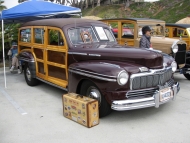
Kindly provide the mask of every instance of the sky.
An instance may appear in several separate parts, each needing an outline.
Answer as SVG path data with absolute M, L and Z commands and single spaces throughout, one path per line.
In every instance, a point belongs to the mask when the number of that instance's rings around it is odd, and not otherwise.
M 10 8 L 17 5 L 18 4 L 18 0 L 4 0 L 4 5 L 8 8 Z

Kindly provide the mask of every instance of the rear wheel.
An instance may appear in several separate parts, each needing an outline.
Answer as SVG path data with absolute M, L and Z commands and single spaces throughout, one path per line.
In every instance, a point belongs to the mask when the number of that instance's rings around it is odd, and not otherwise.
M 39 82 L 37 79 L 33 78 L 32 77 L 30 67 L 29 69 L 28 65 L 25 65 L 24 70 L 24 74 L 26 82 L 29 86 L 36 86 Z
M 188 73 L 189 74 L 184 74 L 185 77 L 189 80 L 190 80 L 190 74 Z
M 97 86 L 93 83 L 89 81 L 84 81 L 82 84 L 80 92 L 80 94 L 94 99 L 98 100 L 99 106 L 99 116 L 102 117 L 106 116 L 106 115 L 110 114 L 111 110 L 111 108 L 109 104 L 107 102 L 104 96 L 103 97 L 100 91 Z

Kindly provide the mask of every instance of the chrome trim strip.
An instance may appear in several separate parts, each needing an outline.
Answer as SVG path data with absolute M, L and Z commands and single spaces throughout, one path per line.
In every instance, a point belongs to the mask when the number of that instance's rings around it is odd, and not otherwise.
M 139 99 L 132 99 L 120 100 L 116 100 L 112 102 L 111 108 L 114 110 L 121 111 L 137 109 L 143 108 L 150 107 L 154 106 L 155 108 L 159 108 L 160 105 L 168 102 L 173 99 L 174 101 L 175 99 L 180 87 L 179 88 L 179 84 L 177 81 L 171 88 L 171 89 L 173 93 L 173 97 L 172 97 L 169 99 L 165 101 L 161 102 L 159 101 L 160 96 L 160 92 L 158 89 L 152 97 L 144 98 L 146 97 Z
M 17 59 L 29 62 L 34 62 L 36 61 L 25 58 L 20 57 Z
M 87 53 L 83 53 L 75 52 L 68 52 L 68 54 L 81 55 L 87 55 Z
M 89 77 L 93 78 L 107 81 L 116 82 L 116 79 L 103 78 L 103 77 L 96 76 L 82 72 L 76 71 L 69 69 L 69 72 L 72 72 L 80 75 Z
M 95 56 L 100 57 L 102 55 L 98 54 L 89 54 L 89 56 Z
M 66 91 L 68 91 L 68 89 L 62 87 L 54 84 L 52 83 L 37 77 L 35 78 L 43 82 L 58 88 L 62 89 Z
M 117 78 L 117 76 L 112 76 L 101 74 L 100 74 L 93 72 L 88 71 L 75 68 L 70 67 L 69 70 L 71 69 L 72 70 L 76 70 L 81 72 L 85 72 L 91 74 L 100 75 L 98 76 L 103 76 L 111 78 Z
M 150 89 L 146 89 L 134 90 L 129 91 L 125 94 L 126 96 L 126 98 L 136 97 L 146 95 L 144 94 L 148 95 L 151 95 L 153 92 L 154 94 L 157 89 L 153 88 L 148 88 Z
M 168 70 L 173 69 L 170 67 L 166 67 L 168 68 L 159 69 L 161 70 L 156 70 L 150 69 L 149 72 L 140 73 L 134 74 L 132 74 L 130 78 L 134 78 L 139 77 L 151 75 L 161 74 Z

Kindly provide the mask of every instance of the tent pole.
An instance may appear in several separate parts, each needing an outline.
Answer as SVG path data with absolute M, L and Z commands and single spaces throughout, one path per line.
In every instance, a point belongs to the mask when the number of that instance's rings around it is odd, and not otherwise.
M 5 59 L 4 46 L 4 20 L 2 18 L 2 42 L 3 54 L 3 58 L 4 72 L 4 76 L 5 88 L 7 88 L 6 83 L 6 77 L 5 64 Z

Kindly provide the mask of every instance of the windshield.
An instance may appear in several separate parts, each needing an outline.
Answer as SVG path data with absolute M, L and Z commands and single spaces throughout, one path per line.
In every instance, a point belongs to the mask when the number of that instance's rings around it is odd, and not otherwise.
M 68 34 L 70 39 L 73 44 L 80 44 L 87 43 L 98 42 L 97 37 L 96 37 L 94 32 L 92 28 L 90 27 L 78 27 L 80 28 L 76 28 L 70 29 L 68 30 Z
M 91 43 L 98 42 L 103 40 L 112 42 L 113 41 L 115 41 L 114 37 L 113 36 L 113 35 L 109 29 L 98 26 L 99 27 L 95 27 L 95 31 L 92 27 L 81 27 L 73 28 L 68 30 L 68 34 L 71 42 L 75 45 L 78 44 Z
M 97 33 L 100 40 L 104 40 L 112 42 L 115 41 L 115 40 L 112 33 L 111 32 L 111 31 L 106 28 L 102 27 L 98 27 L 96 26 L 95 28 Z
M 158 37 L 163 37 L 164 35 L 164 29 L 165 27 L 164 26 L 159 24 L 154 24 L 156 25 L 147 25 L 150 27 L 151 31 L 151 36 Z M 144 25 L 139 25 L 138 28 L 138 37 L 141 37 L 143 35 L 142 32 L 142 27 L 146 26 Z

